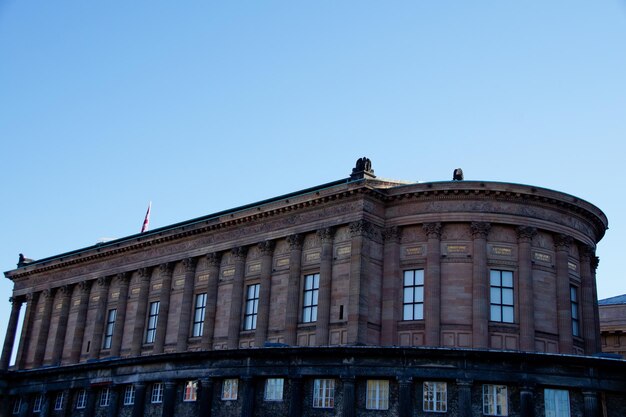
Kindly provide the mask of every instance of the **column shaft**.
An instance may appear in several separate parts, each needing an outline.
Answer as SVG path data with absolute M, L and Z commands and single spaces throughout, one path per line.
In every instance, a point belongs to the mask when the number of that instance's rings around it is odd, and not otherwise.
M 584 403 L 584 417 L 600 417 L 600 409 L 599 405 L 598 396 L 596 392 L 590 391 L 583 391 Z
M 78 289 L 80 293 L 79 305 L 77 313 L 76 324 L 74 327 L 74 333 L 72 341 L 72 345 L 70 355 L 70 363 L 79 363 L 82 351 L 82 346 L 87 317 L 89 302 L 91 285 L 91 281 L 83 281 L 78 284 Z
M 9 366 L 14 344 L 21 305 L 22 305 L 22 299 L 12 297 L 8 300 L 12 303 L 9 321 L 7 327 L 6 334 L 0 359 L 0 371 L 7 370 Z
M 329 330 L 330 316 L 331 296 L 332 274 L 333 248 L 333 242 L 334 230 L 331 228 L 327 228 L 317 231 L 321 241 L 320 272 L 318 299 L 318 305 L 316 325 L 316 344 L 321 347 L 329 344 Z
M 473 275 L 472 279 L 473 285 L 472 333 L 473 348 L 489 348 L 489 275 L 487 269 L 487 237 L 491 226 L 489 223 L 477 222 L 472 222 L 471 227 L 473 238 Z
M 400 231 L 398 227 L 393 227 L 386 230 L 384 236 L 385 236 L 383 254 L 384 258 L 383 267 L 382 298 L 382 314 L 381 345 L 385 346 L 398 345 L 397 328 L 398 322 L 402 320 L 401 309 L 402 301 L 401 289 L 403 278 L 400 269 L 400 248 L 399 244 L 400 236 Z
M 520 391 L 520 417 L 535 417 L 534 406 L 535 402 L 533 397 L 533 393 L 531 389 L 522 387 Z
M 425 280 L 424 291 L 424 312 L 425 334 L 425 344 L 428 346 L 439 346 L 440 342 L 440 300 L 441 296 L 440 281 L 440 237 L 442 227 L 440 223 L 427 223 L 423 226 L 428 237 Z
M 64 286 L 60 288 L 61 294 L 61 309 L 54 339 L 54 344 L 52 354 L 52 365 L 61 365 L 68 320 L 69 318 L 70 305 L 72 293 L 72 287 L 68 286 Z
M 287 298 L 285 314 L 285 344 L 293 346 L 297 344 L 297 327 L 299 320 L 301 263 L 302 253 L 302 245 L 303 237 L 300 235 L 290 235 L 287 240 L 290 246 L 289 269 L 289 278 L 287 292 Z
M 242 379 L 243 386 L 242 389 L 242 404 L 241 417 L 252 417 L 254 414 L 254 399 L 255 393 L 254 386 L 254 382 L 253 378 L 245 375 Z
M 457 380 L 458 396 L 458 407 L 459 417 L 472 417 L 472 398 L 471 393 L 472 381 Z
M 232 252 L 234 259 L 235 267 L 232 287 L 231 300 L 229 319 L 227 347 L 230 349 L 237 349 L 239 346 L 239 335 L 241 328 L 241 317 L 243 297 L 243 285 L 245 273 L 245 265 L 247 250 L 248 249 L 244 247 L 233 248 Z
M 259 299 L 257 321 L 257 325 L 255 335 L 255 346 L 262 347 L 267 340 L 269 321 L 271 290 L 271 285 L 272 263 L 274 243 L 270 241 L 266 241 L 259 244 L 261 255 L 261 262 Z
M 107 413 L 107 417 L 118 417 L 118 412 L 120 396 L 120 391 L 121 387 L 114 385 L 110 387 L 110 401 Z
M 369 242 L 372 236 L 372 232 L 373 226 L 367 221 L 362 220 L 350 224 L 351 242 L 350 269 L 348 304 L 348 317 L 347 340 L 348 344 L 360 343 L 367 344 L 367 327 L 369 308 L 369 292 L 368 292 L 370 268 L 369 249 Z
M 591 260 L 593 256 L 593 248 L 585 246 L 580 248 L 579 253 L 581 253 L 580 260 L 581 284 L 581 291 L 582 337 L 584 338 L 585 350 L 585 354 L 590 355 L 596 353 L 596 348 L 598 335 L 596 334 L 594 305 L 596 301 L 594 298 L 594 286 L 593 277 L 591 269 Z
M 411 417 L 413 414 L 413 406 L 412 383 L 412 377 L 398 377 L 399 385 L 399 406 L 398 413 L 399 417 Z
M 532 270 L 532 262 L 531 251 L 532 239 L 536 234 L 536 229 L 531 227 L 518 227 L 517 231 L 518 237 L 518 260 L 519 304 L 520 344 L 520 350 L 525 351 L 535 351 L 535 331 L 534 308 L 534 290 Z
M 213 395 L 214 383 L 212 378 L 200 378 L 200 384 L 198 398 L 198 415 L 205 417 L 211 417 L 212 401 Z
M 49 332 L 51 320 L 52 309 L 54 301 L 54 290 L 50 289 L 47 289 L 42 292 L 44 302 L 41 323 L 37 339 L 37 343 L 35 347 L 35 354 L 33 363 L 33 367 L 36 368 L 42 366 L 44 358 Z
M 178 329 L 176 351 L 182 352 L 187 350 L 190 326 L 191 315 L 194 307 L 194 302 L 193 298 L 195 277 L 196 262 L 196 258 L 188 258 L 183 260 L 183 265 L 185 269 L 184 283 L 180 315 L 180 321 Z
M 289 406 L 289 417 L 302 417 L 303 389 L 303 384 L 302 377 L 297 376 L 289 378 L 289 382 L 291 386 L 291 394 Z
M 342 417 L 356 417 L 356 411 L 355 380 L 352 376 L 347 378 L 342 378 L 343 392 L 343 410 Z
M 164 349 L 165 341 L 167 330 L 172 284 L 172 276 L 174 267 L 174 263 L 167 263 L 159 266 L 161 281 L 159 312 L 157 321 L 157 325 L 153 350 L 155 354 L 163 353 Z
M 144 417 L 144 412 L 146 396 L 146 384 L 142 382 L 135 384 L 135 400 L 132 411 L 131 417 Z
M 111 344 L 110 356 L 115 357 L 120 356 L 125 324 L 128 301 L 129 284 L 131 276 L 131 273 L 121 273 L 116 276 L 119 283 L 119 293 L 117 306 L 116 321 L 114 326 Z
M 568 263 L 569 247 L 573 239 L 564 235 L 558 235 L 555 237 L 556 257 L 556 275 L 557 309 L 559 341 L 559 353 L 568 354 L 573 353 L 573 346 L 572 323 L 570 293 L 570 287 Z
M 137 300 L 137 308 L 132 337 L 131 350 L 130 354 L 134 356 L 141 354 L 141 351 L 144 340 L 144 331 L 147 309 L 151 273 L 151 269 L 147 268 L 143 268 L 139 270 L 140 280 L 140 285 Z
M 215 327 L 215 321 L 217 302 L 219 275 L 220 271 L 221 255 L 217 253 L 212 253 L 207 255 L 207 260 L 209 265 L 207 283 L 207 292 L 205 312 L 205 316 L 203 326 L 203 333 L 201 343 L 202 350 L 211 350 L 213 347 L 213 338 Z
M 176 383 L 173 381 L 166 381 L 164 384 L 164 393 L 162 411 L 161 417 L 173 417 L 175 413 L 176 397 Z
M 91 341 L 91 347 L 88 358 L 94 360 L 99 358 L 102 345 L 104 327 L 106 319 L 108 295 L 110 283 L 110 277 L 100 277 L 97 281 L 98 286 L 96 291 L 98 299 L 97 300 L 96 315 L 93 327 Z
M 30 346 L 31 335 L 38 297 L 38 294 L 32 293 L 26 294 L 26 308 L 18 349 L 16 360 L 16 365 L 17 369 L 24 369 L 26 365 L 26 360 Z

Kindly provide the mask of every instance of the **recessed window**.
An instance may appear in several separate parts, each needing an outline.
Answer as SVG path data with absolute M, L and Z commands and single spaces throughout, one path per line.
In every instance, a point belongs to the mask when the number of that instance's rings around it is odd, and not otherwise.
M 302 323 L 316 322 L 317 318 L 319 284 L 319 274 L 311 274 L 309 275 L 305 275 L 304 280 L 303 308 L 302 315 Z
M 284 378 L 268 378 L 265 384 L 264 401 L 283 401 L 283 394 Z
M 21 397 L 16 397 L 13 403 L 13 405 L 12 414 L 16 415 L 20 413 L 21 405 L 22 404 Z
M 163 399 L 163 392 L 164 390 L 163 383 L 154 383 L 152 386 L 151 399 L 151 403 L 155 404 L 158 403 L 162 403 Z
M 110 388 L 105 388 L 101 390 L 100 399 L 100 407 L 108 407 L 110 403 L 111 395 L 111 393 Z
M 259 290 L 260 284 L 255 284 L 247 286 L 246 297 L 246 302 L 244 318 L 244 330 L 252 330 L 256 329 L 257 316 L 258 310 L 259 294 Z
M 573 336 L 581 336 L 580 329 L 579 303 L 578 291 L 578 287 L 572 285 L 570 288 L 571 313 L 572 319 L 572 330 Z
M 78 392 L 76 403 L 76 409 L 84 409 L 86 406 L 87 396 L 87 392 L 83 389 Z
M 156 334 L 160 301 L 150 302 L 149 312 L 148 323 L 146 335 L 146 340 L 145 338 L 146 343 L 154 343 Z
M 115 309 L 109 309 L 107 316 L 107 320 L 106 324 L 104 337 L 103 342 L 103 349 L 110 349 L 112 344 L 112 338 L 114 330 L 116 318 L 116 314 L 117 310 Z
M 513 273 L 510 271 L 496 270 L 490 270 L 490 300 L 491 304 L 490 317 L 490 321 L 509 323 L 514 323 L 514 307 L 513 284 Z
M 128 385 L 125 387 L 124 396 L 124 400 L 123 404 L 126 406 L 131 405 L 133 405 L 135 401 L 135 389 L 134 385 Z
M 483 414 L 491 416 L 508 416 L 508 410 L 507 387 L 503 385 L 489 385 L 485 384 L 483 387 Z
M 42 411 L 42 407 L 44 398 L 42 394 L 38 394 L 35 398 L 33 405 L 33 413 L 39 413 Z
M 423 383 L 423 411 L 440 412 L 447 412 L 447 383 L 443 382 L 427 382 L 429 381 Z
M 367 380 L 366 405 L 366 409 L 377 410 L 387 410 L 389 407 L 389 380 Z
M 424 290 L 424 272 L 422 268 L 418 270 L 408 270 L 404 271 L 403 294 L 403 320 L 423 320 Z
M 192 332 L 192 337 L 199 337 L 203 335 L 203 329 L 205 316 L 207 295 L 206 293 L 196 294 L 194 313 L 194 318 Z
M 314 379 L 313 400 L 313 408 L 334 408 L 335 380 L 333 379 Z
M 185 384 L 184 388 L 183 401 L 188 402 L 196 401 L 197 399 L 197 381 L 187 381 Z
M 545 417 L 570 417 L 570 413 L 569 392 L 566 390 L 550 389 L 544 389 Z
M 57 411 L 61 410 L 63 409 L 63 405 L 65 394 L 63 391 L 57 393 L 55 400 L 54 410 Z
M 222 390 L 221 399 L 225 401 L 232 401 L 237 400 L 238 394 L 238 379 L 228 378 L 230 379 L 224 379 L 222 385 Z

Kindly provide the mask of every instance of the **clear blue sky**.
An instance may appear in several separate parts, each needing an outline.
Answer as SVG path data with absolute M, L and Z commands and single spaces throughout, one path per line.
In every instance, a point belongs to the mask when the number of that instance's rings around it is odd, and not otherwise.
M 600 207 L 609 216 L 610 228 L 599 247 L 598 289 L 600 298 L 626 293 L 624 270 L 626 126 L 626 1 L 368 1 L 156 2 L 152 1 L 66 2 L 5 0 L 0 3 L 0 187 L 0 270 L 14 269 L 19 252 L 36 259 L 91 245 L 103 237 L 123 237 L 138 232 L 149 200 L 153 200 L 152 229 L 348 176 L 356 158 L 368 155 L 378 176 L 397 179 L 431 181 L 451 179 L 453 168 L 462 167 L 467 178 L 532 184 L 573 194 Z M 8 317 L 11 282 L 0 278 L 0 317 Z M 0 321 L 0 340 L 4 338 L 6 319 Z

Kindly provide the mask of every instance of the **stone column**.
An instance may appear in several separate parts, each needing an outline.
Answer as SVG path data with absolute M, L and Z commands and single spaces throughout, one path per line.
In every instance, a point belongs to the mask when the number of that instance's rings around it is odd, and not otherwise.
M 131 349 L 130 354 L 133 356 L 140 355 L 144 339 L 144 332 L 148 301 L 151 273 L 151 268 L 142 268 L 138 271 L 140 276 L 140 285 L 137 300 L 137 307 L 132 337 Z
M 110 277 L 99 277 L 97 280 L 97 286 L 96 293 L 97 300 L 96 315 L 93 327 L 91 349 L 88 358 L 90 360 L 95 360 L 99 358 L 102 347 L 103 334 L 107 313 L 107 305 L 109 288 L 111 280 Z
M 74 408 L 73 405 L 74 404 L 72 400 L 73 400 L 72 396 L 73 396 L 75 391 L 71 389 L 65 389 L 67 390 L 63 390 L 64 394 L 64 408 L 63 413 L 64 417 L 72 417 Z
M 12 297 L 8 299 L 12 305 L 3 346 L 2 353 L 0 359 L 0 372 L 8 369 L 15 339 L 19 315 L 22 303 L 22 299 L 17 297 Z
M 426 233 L 428 238 L 427 249 L 425 281 L 424 290 L 424 312 L 425 334 L 425 344 L 428 346 L 440 346 L 440 300 L 441 296 L 440 279 L 440 260 L 441 256 L 440 239 L 442 228 L 441 222 L 435 223 L 424 223 L 423 228 Z
M 241 417 L 252 417 L 254 414 L 254 398 L 255 394 L 254 385 L 254 379 L 250 376 L 242 376 L 242 404 Z
M 26 296 L 26 308 L 18 349 L 16 360 L 16 369 L 24 369 L 28 352 L 30 348 L 30 343 L 33 323 L 36 311 L 35 309 L 37 304 L 38 294 L 34 293 L 28 293 Z
M 290 247 L 289 270 L 289 278 L 287 292 L 287 298 L 285 314 L 285 344 L 293 346 L 297 344 L 297 326 L 299 321 L 301 266 L 302 250 L 303 236 L 296 234 L 288 237 L 287 240 Z
M 208 264 L 207 292 L 205 314 L 203 326 L 204 330 L 201 341 L 201 346 L 203 350 L 211 350 L 213 346 L 213 338 L 214 332 L 217 301 L 219 276 L 221 260 L 221 254 L 217 253 L 209 253 L 206 257 Z
M 559 337 L 559 353 L 565 354 L 569 354 L 573 353 L 573 346 L 572 323 L 570 293 L 570 285 L 568 263 L 569 247 L 572 243 L 571 237 L 560 234 L 555 236 L 556 260 L 556 282 L 558 327 Z
M 329 344 L 329 331 L 331 298 L 332 274 L 333 250 L 333 246 L 334 228 L 325 228 L 317 232 L 321 242 L 320 271 L 317 318 L 316 323 L 316 344 L 321 347 Z
M 200 379 L 198 398 L 198 416 L 207 417 L 211 417 L 212 401 L 213 396 L 214 384 L 213 379 L 209 377 L 204 377 Z
M 304 414 L 302 413 L 303 393 L 303 382 L 301 376 L 292 376 L 289 380 L 291 387 L 291 396 L 289 400 L 289 417 L 300 417 Z
M 521 226 L 517 228 L 518 244 L 518 271 L 519 293 L 518 298 L 519 302 L 520 350 L 525 351 L 535 351 L 535 330 L 534 307 L 534 292 L 532 268 L 531 246 L 533 237 L 537 234 L 537 230 L 533 227 Z
M 247 251 L 247 247 L 238 247 L 231 250 L 234 258 L 235 268 L 232 287 L 228 332 L 228 338 L 227 345 L 228 349 L 237 349 L 239 346 L 239 335 L 241 328 L 241 317 L 243 298 L 243 286 L 245 274 L 245 266 Z
M 472 339 L 474 348 L 489 348 L 489 320 L 490 304 L 489 291 L 490 289 L 489 276 L 487 268 L 487 237 L 491 227 L 490 223 L 478 222 L 471 222 L 471 228 L 473 239 L 473 298 L 472 321 Z
M 116 322 L 114 326 L 111 344 L 110 356 L 115 357 L 120 356 L 125 324 L 128 301 L 129 284 L 131 277 L 130 273 L 124 272 L 126 273 L 119 273 L 116 277 L 119 283 L 119 292 L 116 316 Z
M 594 285 L 591 267 L 591 262 L 594 252 L 593 248 L 587 245 L 579 247 L 580 259 L 581 287 L 581 307 L 582 321 L 581 319 L 582 331 L 581 335 L 584 339 L 585 354 L 590 355 L 596 353 L 597 338 L 595 324 L 595 316 L 594 305 L 596 301 L 594 298 Z
M 471 390 L 473 382 L 466 380 L 457 380 L 458 398 L 458 407 L 459 417 L 472 417 L 472 399 Z
M 68 285 L 60 287 L 61 297 L 61 309 L 54 339 L 54 344 L 52 354 L 52 365 L 59 365 L 61 364 L 69 315 L 72 292 L 72 287 Z
M 343 387 L 343 410 L 342 417 L 356 417 L 355 377 L 342 377 L 341 380 Z
M 373 236 L 374 232 L 373 226 L 368 222 L 363 220 L 350 223 L 351 243 L 350 268 L 350 277 L 349 281 L 347 339 L 348 344 L 353 344 L 358 343 L 367 344 L 367 326 L 369 310 L 369 280 L 370 270 L 369 243 Z
M 597 294 L 597 289 L 596 282 L 597 284 L 596 275 L 596 271 L 599 264 L 599 257 L 593 256 L 591 260 L 592 281 L 592 285 L 594 305 L 594 323 L 596 339 L 596 347 L 595 352 L 602 352 L 601 337 L 598 337 L 601 333 L 599 317 L 599 309 L 598 304 L 596 300 L 598 299 Z
M 35 368 L 42 366 L 45 354 L 46 347 L 48 340 L 52 311 L 54 300 L 54 289 L 45 289 L 42 293 L 44 303 L 42 317 L 36 344 L 33 366 Z
M 413 405 L 412 384 L 413 382 L 411 377 L 398 377 L 399 389 L 399 404 L 398 413 L 399 417 L 411 417 L 413 414 Z
M 121 386 L 117 385 L 112 385 L 108 388 L 110 388 L 110 394 L 111 392 L 110 403 L 107 412 L 107 417 L 118 417 L 118 412 L 120 396 L 120 392 Z
M 164 381 L 164 393 L 161 417 L 173 417 L 175 412 L 176 398 L 176 385 L 175 381 Z
M 84 332 L 86 324 L 89 302 L 91 286 L 91 281 L 83 281 L 78 284 L 77 288 L 80 294 L 79 301 L 79 305 L 77 313 L 76 323 L 74 327 L 74 332 L 70 355 L 70 363 L 74 364 L 80 362 Z
M 600 417 L 600 410 L 597 392 L 593 391 L 583 391 L 584 403 L 584 417 Z
M 383 265 L 382 300 L 382 315 L 381 338 L 381 345 L 386 346 L 397 345 L 398 341 L 397 332 L 397 327 L 398 321 L 402 320 L 401 310 L 402 302 L 402 297 L 401 290 L 403 282 L 403 277 L 400 268 L 400 229 L 394 226 L 385 230 L 384 234 Z
M 174 268 L 174 263 L 164 263 L 159 266 L 159 271 L 161 278 L 161 284 L 159 304 L 159 316 L 157 320 L 157 325 L 153 349 L 153 353 L 156 354 L 163 353 L 164 349 L 165 341 L 167 330 L 169 312 L 170 300 L 172 288 L 172 276 Z
M 95 411 L 97 395 L 97 391 L 90 387 L 86 387 L 86 392 L 87 400 L 85 410 L 83 416 L 86 417 L 94 417 L 95 415 Z
M 139 382 L 134 384 L 135 390 L 135 400 L 132 411 L 131 417 L 144 417 L 144 412 L 146 396 L 146 382 Z
M 523 386 L 520 389 L 520 417 L 535 417 L 534 406 L 535 402 L 533 396 L 533 390 L 531 387 Z
M 176 351 L 182 352 L 187 350 L 192 311 L 195 307 L 193 298 L 196 266 L 197 262 L 196 258 L 187 258 L 183 260 L 183 265 L 185 270 L 184 283 L 180 315 L 180 320 L 178 329 Z
M 270 241 L 266 241 L 258 244 L 261 254 L 261 265 L 260 278 L 259 299 L 257 321 L 257 325 L 255 335 L 255 346 L 259 347 L 263 347 L 267 339 L 269 320 L 271 293 L 271 285 L 272 265 L 274 242 Z

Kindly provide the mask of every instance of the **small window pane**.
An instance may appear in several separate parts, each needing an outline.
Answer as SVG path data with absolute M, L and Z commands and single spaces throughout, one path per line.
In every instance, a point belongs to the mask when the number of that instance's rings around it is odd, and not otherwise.
M 491 309 L 491 321 L 502 321 L 501 308 L 498 306 L 493 306 L 492 304 Z
M 499 287 L 497 288 L 492 287 L 490 291 L 491 295 L 491 303 L 496 304 L 500 304 L 502 303 L 501 296 L 501 291 Z
M 503 308 L 502 306 L 502 321 L 508 323 L 513 323 L 514 321 L 514 312 L 513 307 L 508 307 L 504 306 Z
M 490 285 L 495 286 L 501 286 L 501 284 L 500 271 L 495 270 L 491 270 L 493 271 L 490 271 Z
M 502 286 L 505 287 L 513 287 L 513 273 L 510 271 L 502 271 Z
M 512 289 L 504 288 L 502 291 L 502 304 L 511 305 L 513 305 L 513 291 Z

